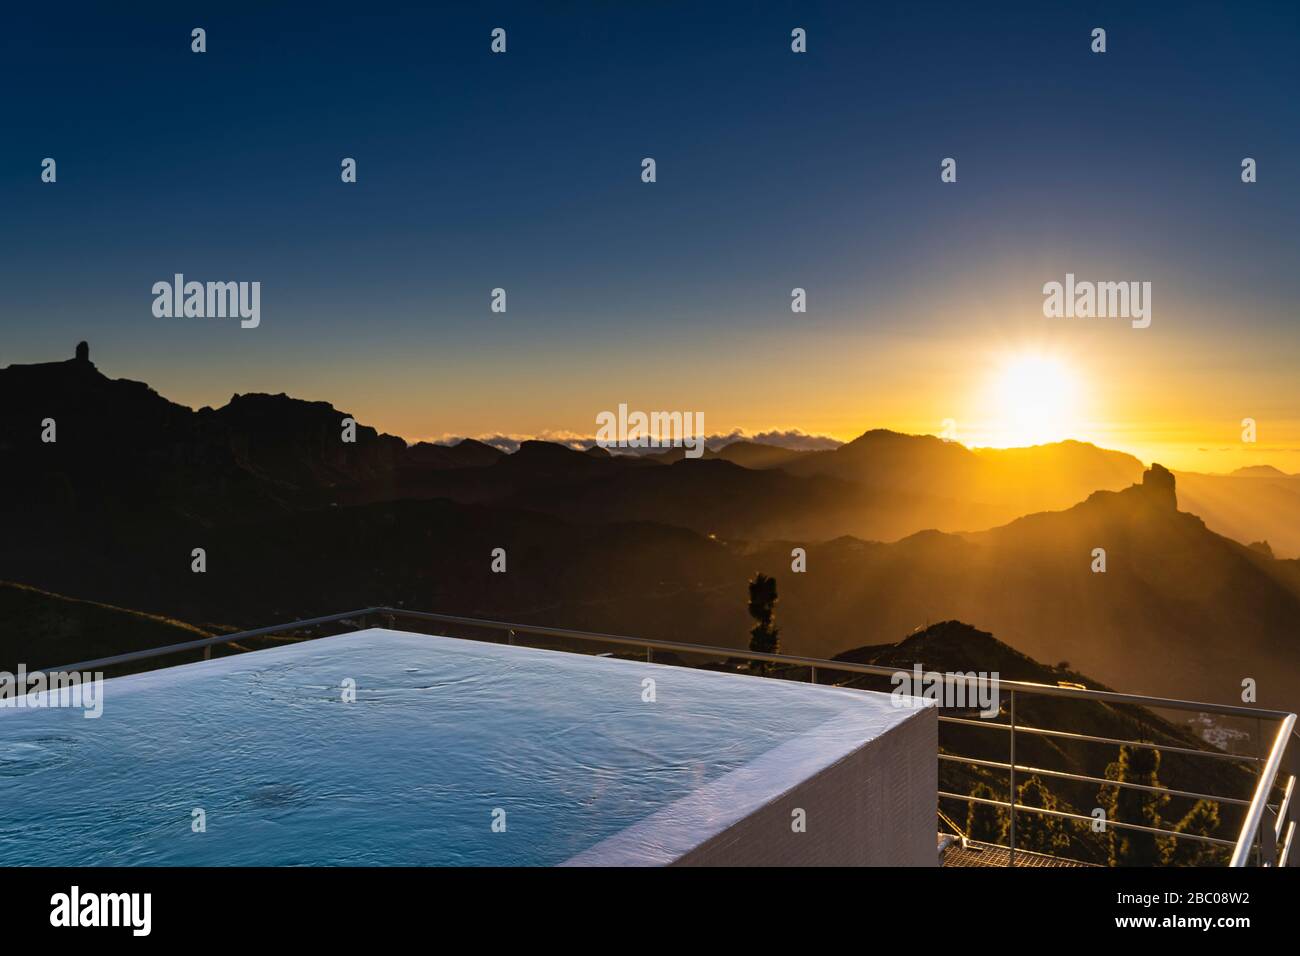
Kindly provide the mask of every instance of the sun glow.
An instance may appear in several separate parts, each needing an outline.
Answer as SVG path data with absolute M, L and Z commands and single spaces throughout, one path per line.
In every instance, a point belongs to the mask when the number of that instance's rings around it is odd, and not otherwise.
M 1025 446 L 1057 441 L 1077 436 L 1080 390 L 1077 377 L 1067 363 L 1050 355 L 1029 353 L 1016 355 L 1004 361 L 996 370 L 989 384 L 988 406 L 991 417 L 990 430 L 997 437 L 990 444 L 1003 447 Z

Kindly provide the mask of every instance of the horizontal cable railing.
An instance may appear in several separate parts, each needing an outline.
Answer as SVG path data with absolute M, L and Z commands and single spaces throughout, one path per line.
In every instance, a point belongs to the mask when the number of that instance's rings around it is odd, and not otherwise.
M 1234 848 L 1229 866 L 1247 866 L 1252 857 L 1262 866 L 1286 866 L 1291 862 L 1297 822 L 1296 773 L 1300 744 L 1289 746 L 1295 734 L 1296 714 L 1263 708 L 1218 704 L 959 674 L 933 674 L 948 686 L 1008 692 L 1007 722 L 939 715 L 940 723 L 999 730 L 1008 734 L 1009 759 L 1006 763 L 940 752 L 939 760 L 1007 772 L 1011 797 L 1015 798 L 1017 773 L 1246 807 L 1236 841 L 1111 819 L 1104 826 Z M 904 670 L 894 667 L 522 624 L 378 606 L 131 652 L 43 670 L 47 672 L 87 672 L 202 649 L 208 657 L 213 647 L 335 623 L 362 627 L 367 618 L 404 619 L 502 632 L 510 644 L 520 634 L 643 649 L 647 661 L 653 661 L 655 651 L 723 659 L 754 661 L 808 669 L 811 682 L 817 683 L 819 670 L 890 678 Z M 1255 756 L 1026 726 L 1015 721 L 1016 694 L 1278 721 L 1277 729 L 1267 755 Z M 1027 766 L 1015 761 L 1016 735 L 1156 750 L 1188 756 L 1257 765 L 1259 774 L 1250 800 Z M 1009 860 L 1015 866 L 1017 814 L 1028 813 L 1096 824 L 1092 816 L 939 790 L 939 798 L 996 806 L 1009 812 Z M 1279 783 L 1284 793 L 1275 805 L 1269 799 Z
M 1115 828 L 1161 835 L 1171 835 L 1200 842 L 1232 847 L 1236 845 L 1234 841 L 1190 833 L 1180 833 L 1163 828 L 1159 828 L 1119 821 L 1108 821 L 1106 826 Z M 1017 803 L 1015 809 L 1022 812 L 1030 812 L 1053 817 L 1073 820 L 1090 824 L 1095 823 L 1095 819 L 1089 816 Z M 1010 802 L 966 795 L 953 794 L 940 791 L 939 796 L 1005 808 L 1011 808 Z M 1014 845 L 1006 848 L 1015 850 Z
M 1250 800 L 1220 796 L 1176 789 L 1168 787 L 1158 787 L 1127 781 L 1123 781 L 1026 766 L 1017 764 L 1014 768 L 1017 772 L 1087 783 L 1092 783 L 1124 789 L 1131 789 L 1191 799 L 1202 799 L 1245 806 L 1250 806 Z M 1009 771 L 1013 765 L 1003 762 L 963 757 L 940 753 L 939 760 Z

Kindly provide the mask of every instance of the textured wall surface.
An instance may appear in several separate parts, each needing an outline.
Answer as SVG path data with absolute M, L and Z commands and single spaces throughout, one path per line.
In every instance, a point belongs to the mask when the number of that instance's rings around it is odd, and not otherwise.
M 929 707 L 916 711 L 896 727 L 871 740 L 729 828 L 681 856 L 674 865 L 727 866 L 753 865 L 782 866 L 936 866 L 937 746 L 937 710 Z M 792 823 L 796 809 L 805 811 L 806 832 L 795 832 Z

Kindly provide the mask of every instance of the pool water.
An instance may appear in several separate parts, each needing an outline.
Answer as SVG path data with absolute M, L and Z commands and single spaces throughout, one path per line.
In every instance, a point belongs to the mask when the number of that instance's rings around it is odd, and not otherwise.
M 815 749 L 819 730 L 876 695 L 675 667 L 376 629 L 106 681 L 102 718 L 87 719 L 76 709 L 0 709 L 0 865 L 554 865 L 567 860 L 782 745 L 802 740 Z M 203 810 L 205 832 L 194 832 L 195 810 Z M 344 701 L 347 680 L 355 681 L 355 701 Z M 654 680 L 654 702 L 646 700 L 645 678 Z

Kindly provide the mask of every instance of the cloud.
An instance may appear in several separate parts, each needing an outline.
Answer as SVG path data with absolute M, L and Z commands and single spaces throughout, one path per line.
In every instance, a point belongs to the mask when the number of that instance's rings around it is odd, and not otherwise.
M 829 450 L 839 447 L 843 442 L 829 436 L 813 434 L 797 429 L 773 429 L 750 434 L 743 429 L 735 429 L 727 433 L 716 433 L 706 437 L 706 447 L 715 452 L 738 441 L 748 441 L 799 451 Z M 533 435 L 497 433 L 473 436 L 476 440 L 510 453 L 516 452 L 523 441 L 532 440 L 552 442 L 580 451 L 594 447 L 597 443 L 594 437 L 567 431 L 548 431 Z M 641 449 L 607 449 L 614 454 L 656 454 L 665 450 L 658 446 Z M 441 436 L 421 439 L 435 444 L 452 445 L 462 440 L 465 436 L 445 434 Z
M 808 451 L 831 450 L 843 444 L 840 440 L 827 436 L 808 433 L 798 429 L 770 430 L 748 435 L 740 428 L 725 436 L 715 436 L 709 439 L 709 447 L 715 447 L 713 443 L 718 440 L 718 449 L 734 442 L 744 440 L 793 450 Z

